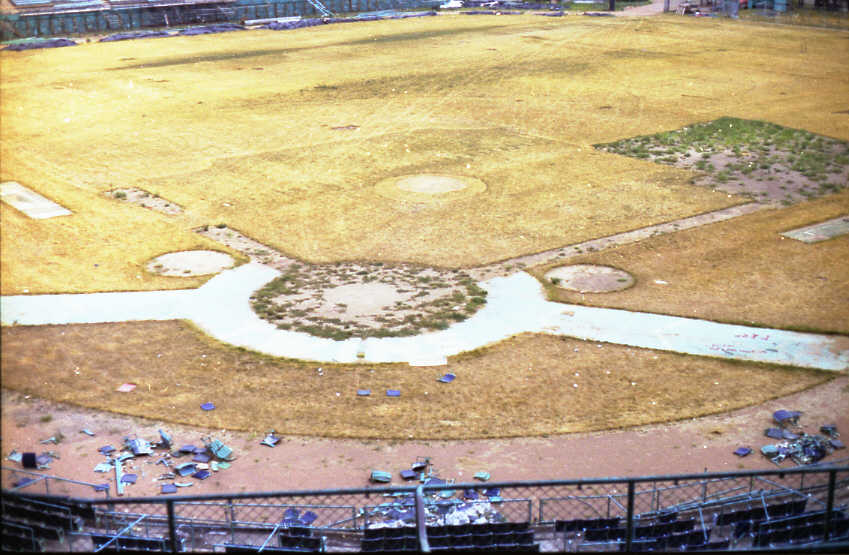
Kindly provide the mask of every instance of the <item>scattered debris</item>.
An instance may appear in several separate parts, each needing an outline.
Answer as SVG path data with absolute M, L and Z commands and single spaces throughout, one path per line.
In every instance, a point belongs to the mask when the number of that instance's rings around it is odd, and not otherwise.
M 391 474 L 388 472 L 378 470 L 374 470 L 371 472 L 370 481 L 377 483 L 387 483 L 391 482 Z
M 7 456 L 7 460 L 9 460 L 13 462 L 22 463 L 22 454 L 17 452 L 18 451 L 14 450 Z
M 201 409 L 205 411 L 210 411 L 215 409 L 216 408 L 214 404 L 210 402 L 208 402 L 201 405 L 200 406 Z
M 50 436 L 52 437 L 40 441 L 41 444 L 48 444 L 50 443 L 56 444 L 60 443 L 56 436 Z
M 741 447 L 737 448 L 733 453 L 739 457 L 743 457 L 747 456 L 752 452 L 751 448 L 741 446 Z
M 402 470 L 401 472 L 400 470 L 400 475 L 403 480 L 408 481 L 416 478 L 418 474 L 417 473 L 416 471 L 412 470 Z
M 267 434 L 265 438 L 260 442 L 261 445 L 265 445 L 269 447 L 275 447 L 280 440 L 280 438 L 275 435 L 275 431 L 271 429 Z
M 218 440 L 214 439 L 208 440 L 204 438 L 206 449 L 210 451 L 214 456 L 221 460 L 230 461 L 235 458 L 232 449 L 228 447 Z
M 88 429 L 81 429 L 80 432 L 92 437 L 95 436 L 95 435 L 96 434 Z
M 366 396 L 370 396 L 371 392 L 371 390 L 367 389 L 358 389 L 357 392 L 357 396 L 365 397 Z
M 178 487 L 174 484 L 162 484 L 161 489 L 161 494 L 169 494 L 176 493 Z
M 200 480 L 204 480 L 210 476 L 211 474 L 208 470 L 204 469 L 200 470 L 199 469 L 196 473 L 192 474 L 192 478 L 193 477 Z
M 401 394 L 400 390 L 393 389 L 389 389 L 387 390 L 386 391 L 386 396 L 389 397 L 399 397 L 402 395 Z
M 489 480 L 491 476 L 489 472 L 483 471 L 479 471 L 481 472 L 477 472 L 474 476 L 474 479 L 485 482 Z
M 800 466 L 815 463 L 829 455 L 833 450 L 845 447 L 838 439 L 839 433 L 834 425 L 824 425 L 819 429 L 829 437 L 817 434 L 813 436 L 802 431 L 799 422 L 799 417 L 803 414 L 797 411 L 779 410 L 773 414 L 773 419 L 779 424 L 780 428 L 769 428 L 765 430 L 765 435 L 773 439 L 781 439 L 786 441 L 775 444 L 766 445 L 761 448 L 760 452 L 778 466 L 788 457 Z M 799 428 L 797 433 L 784 429 L 787 425 Z
M 129 474 L 123 474 L 121 478 L 121 482 L 127 484 L 135 484 L 137 481 L 138 476 L 136 474 L 132 474 L 128 473 Z
M 450 383 L 456 379 L 456 375 L 452 373 L 447 373 L 443 376 L 437 379 L 437 381 L 444 383 Z
M 125 383 L 116 388 L 116 391 L 121 392 L 129 392 L 133 391 L 136 387 L 136 384 L 132 383 Z

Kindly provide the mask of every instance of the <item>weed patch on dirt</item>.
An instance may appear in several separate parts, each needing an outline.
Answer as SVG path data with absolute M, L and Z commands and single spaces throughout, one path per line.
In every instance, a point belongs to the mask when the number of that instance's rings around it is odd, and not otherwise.
M 693 180 L 694 184 L 735 194 L 746 194 L 758 201 L 788 204 L 836 192 L 846 187 L 849 182 L 849 142 L 820 136 L 804 130 L 792 129 L 766 122 L 724 117 L 710 122 L 691 125 L 678 130 L 635 137 L 611 143 L 595 145 L 599 149 L 681 168 L 698 171 L 701 175 Z

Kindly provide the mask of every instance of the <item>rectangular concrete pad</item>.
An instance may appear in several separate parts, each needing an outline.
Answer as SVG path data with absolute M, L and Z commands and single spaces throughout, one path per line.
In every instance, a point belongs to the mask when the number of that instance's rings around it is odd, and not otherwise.
M 849 233 L 849 215 L 845 215 L 827 221 L 782 233 L 781 235 L 807 243 L 814 243 L 823 241 Z
M 0 198 L 32 219 L 46 219 L 60 216 L 71 215 L 72 212 L 52 201 L 29 189 L 13 181 L 0 183 Z

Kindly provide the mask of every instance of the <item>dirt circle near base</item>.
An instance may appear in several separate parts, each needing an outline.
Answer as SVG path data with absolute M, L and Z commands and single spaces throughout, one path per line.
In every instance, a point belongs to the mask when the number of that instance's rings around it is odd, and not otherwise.
M 473 196 L 486 190 L 486 185 L 480 180 L 473 177 L 435 174 L 417 174 L 391 177 L 380 181 L 375 186 L 376 192 L 382 196 L 398 200 L 417 202 L 451 201 Z
M 217 273 L 234 265 L 234 259 L 228 254 L 216 251 L 204 250 L 197 250 L 193 251 L 182 251 L 163 254 L 149 261 L 146 267 L 147 271 L 161 275 L 187 277 Z
M 546 273 L 545 278 L 551 283 L 558 287 L 583 293 L 602 293 L 619 291 L 631 287 L 634 283 L 634 277 L 622 270 L 607 266 L 577 264 L 558 267 Z
M 369 315 L 380 311 L 386 307 L 390 307 L 394 304 L 408 300 L 413 293 L 401 294 L 395 286 L 382 283 L 363 283 L 342 285 L 326 291 L 323 295 L 325 301 L 336 305 L 345 304 L 347 315 L 352 317 Z

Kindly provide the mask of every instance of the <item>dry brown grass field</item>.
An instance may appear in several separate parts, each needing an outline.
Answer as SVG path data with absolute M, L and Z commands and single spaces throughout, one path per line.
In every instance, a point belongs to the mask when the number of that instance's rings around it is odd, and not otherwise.
M 715 359 L 540 335 L 521 335 L 486 349 L 449 359 L 449 369 L 459 377 L 449 385 L 436 382 L 446 367 L 411 367 L 405 364 L 316 364 L 267 357 L 216 343 L 182 322 L 132 322 L 117 324 L 3 327 L 2 386 L 22 393 L 121 414 L 218 429 L 244 430 L 260 434 L 270 429 L 289 435 L 318 435 L 329 437 L 403 439 L 448 439 L 532 436 L 611 429 L 690 418 L 754 405 L 807 388 L 832 378 L 834 373 Z M 139 384 L 131 394 L 116 392 L 116 387 L 126 382 Z M 386 398 L 386 389 L 401 389 L 401 398 Z M 217 409 L 204 413 L 198 406 L 211 400 Z M 371 389 L 371 397 L 357 397 L 356 390 Z
M 198 225 L 222 223 L 306 261 L 365 259 L 414 262 L 440 266 L 470 266 L 718 208 L 742 200 L 688 186 L 688 172 L 593 150 L 590 145 L 730 115 L 766 120 L 831 136 L 849 138 L 845 114 L 849 85 L 844 65 L 849 39 L 844 33 L 668 17 L 641 19 L 568 17 L 557 20 L 526 15 L 506 17 L 442 17 L 330 26 L 286 32 L 260 31 L 113 43 L 96 43 L 58 50 L 2 53 L 2 180 L 16 180 L 78 211 L 61 224 L 32 224 L 4 206 L 3 293 L 183 287 L 181 280 L 135 278 L 150 256 L 202 241 L 189 231 Z M 453 202 L 407 202 L 375 194 L 375 184 L 387 177 L 425 172 L 475 176 L 488 186 L 483 193 Z M 125 185 L 140 187 L 185 207 L 183 216 L 163 218 L 141 209 L 107 204 L 102 193 Z M 74 249 L 62 244 L 56 235 L 73 237 Z M 92 250 L 100 261 L 94 269 Z
M 467 268 L 740 204 L 748 199 L 690 185 L 689 171 L 595 150 L 592 145 L 729 116 L 762 120 L 849 140 L 849 77 L 845 67 L 849 33 L 692 18 L 545 18 L 528 15 L 504 17 L 447 16 L 319 27 L 286 32 L 262 31 L 97 44 L 45 51 L 0 52 L 0 181 L 15 180 L 75 211 L 73 216 L 37 222 L 2 204 L 2 294 L 196 288 L 204 278 L 168 278 L 144 272 L 145 262 L 164 252 L 200 248 L 229 249 L 192 231 L 202 226 L 223 224 L 295 258 L 314 263 L 365 260 Z M 274 359 L 217 344 L 182 322 L 3 328 L 2 386 L 87 407 L 218 428 L 344 437 L 447 438 L 534 435 L 615 428 L 716 413 L 798 391 L 830 378 L 821 372 L 695 357 L 543 336 L 522 336 L 448 361 L 461 378 L 447 388 L 434 381 L 443 369 L 388 365 L 324 365 L 325 376 L 317 376 L 316 364 Z M 767 255 L 739 247 L 735 221 L 619 250 L 597 260 L 633 270 L 638 279 L 629 308 L 679 314 L 700 287 L 707 307 L 698 317 L 846 331 L 838 312 L 770 313 L 771 288 L 757 289 L 751 314 L 734 293 L 712 298 L 712 287 L 744 280 L 747 255 L 755 256 L 757 272 L 766 273 L 773 254 L 803 268 L 845 250 L 845 239 L 807 250 L 773 241 L 777 222 L 807 224 L 847 206 L 845 193 L 810 205 L 755 215 L 740 223 L 740 233 L 764 245 Z M 470 176 L 486 185 L 480 192 L 422 202 L 420 196 L 379 193 L 387 178 L 418 174 Z M 109 198 L 109 190 L 136 186 L 184 207 L 172 217 Z M 719 268 L 688 267 L 684 257 L 703 232 L 711 255 L 729 257 Z M 669 297 L 640 296 L 645 279 L 680 277 Z M 789 297 L 810 293 L 810 282 L 790 274 L 774 283 Z M 642 249 L 655 249 L 680 262 L 662 269 L 648 265 Z M 114 387 L 126 381 L 139 383 L 130 403 Z M 405 396 L 394 401 L 381 396 L 387 388 L 402 388 Z M 828 279 L 845 279 L 832 258 Z M 210 414 L 196 410 L 206 400 L 220 406 Z M 356 398 L 356 387 L 372 388 L 373 397 Z
M 671 314 L 687 317 L 805 331 L 814 330 L 845 334 L 849 332 L 849 236 L 842 236 L 818 243 L 808 244 L 781 236 L 782 232 L 802 227 L 847 214 L 849 207 L 849 190 L 784 209 L 766 210 L 724 222 L 653 238 L 633 244 L 570 258 L 569 264 L 600 264 L 620 268 L 634 276 L 637 284 L 623 291 L 598 294 L 582 294 L 555 287 L 544 279 L 545 272 L 556 264 L 542 265 L 530 271 L 546 284 L 549 298 L 563 302 Z

